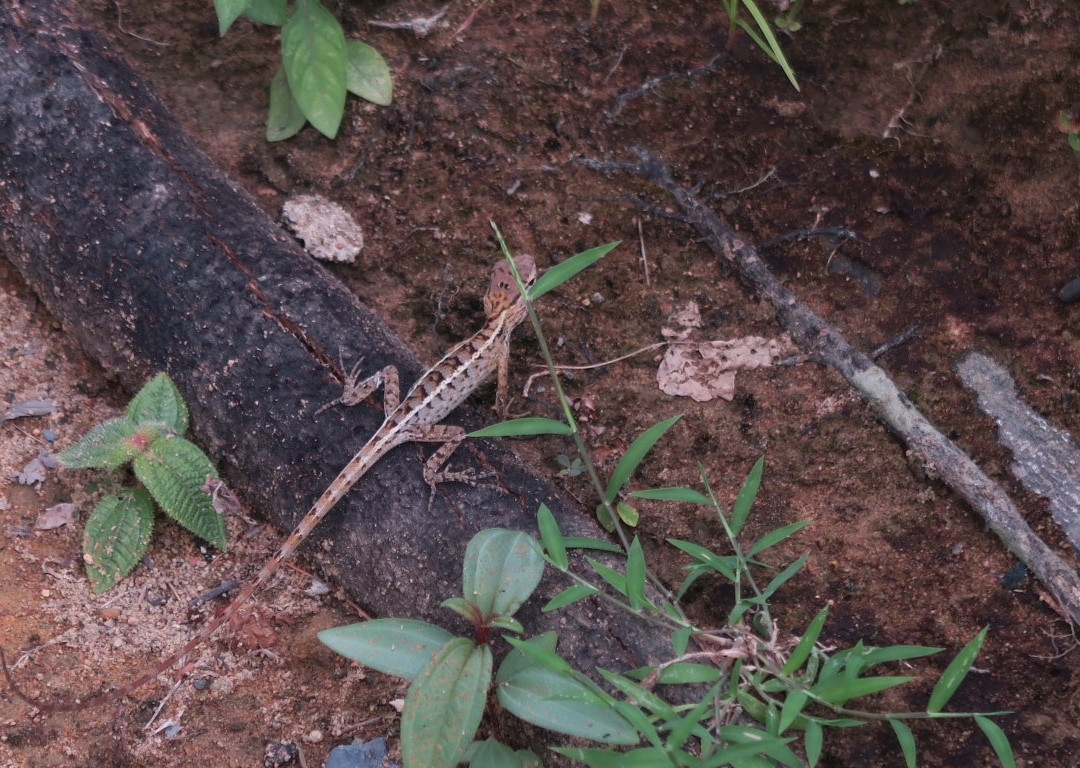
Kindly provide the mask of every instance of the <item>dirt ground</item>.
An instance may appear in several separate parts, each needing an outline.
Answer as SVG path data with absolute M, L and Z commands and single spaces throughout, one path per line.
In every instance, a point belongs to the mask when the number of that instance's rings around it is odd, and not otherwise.
M 884 356 L 880 363 L 922 411 L 1008 489 L 1034 528 L 1068 559 L 1074 555 L 1045 509 L 1008 474 L 1008 456 L 952 368 L 961 351 L 978 348 L 1008 367 L 1028 402 L 1059 427 L 1080 435 L 1079 306 L 1059 303 L 1057 290 L 1080 273 L 1078 159 L 1056 127 L 1057 112 L 1080 107 L 1080 7 L 1071 2 L 837 0 L 807 3 L 799 33 L 781 38 L 803 88 L 800 93 L 742 36 L 724 59 L 726 24 L 716 2 L 668 4 L 602 0 L 597 23 L 588 23 L 588 2 L 450 3 L 443 25 L 428 37 L 367 26 L 367 20 L 430 15 L 436 5 L 330 4 L 350 35 L 374 43 L 394 71 L 394 104 L 382 109 L 350 99 L 341 136 L 331 143 L 308 128 L 292 141 L 270 145 L 262 140 L 269 80 L 278 64 L 275 31 L 242 20 L 220 41 L 210 3 L 81 1 L 210 155 L 276 215 L 287 194 L 316 190 L 350 209 L 365 226 L 366 251 L 341 277 L 428 360 L 475 327 L 484 267 L 496 256 L 488 220 L 496 220 L 514 249 L 535 254 L 542 267 L 588 247 L 621 238 L 623 245 L 568 287 L 541 300 L 543 319 L 563 364 L 602 362 L 659 340 L 665 317 L 694 299 L 706 321 L 700 339 L 780 334 L 769 308 L 747 293 L 685 226 L 618 199 L 631 191 L 663 207 L 669 203 L 633 178 L 598 175 L 574 161 L 580 156 L 629 159 L 628 147 L 641 143 L 662 157 L 756 245 L 791 290 L 867 351 L 919 323 L 919 336 Z M 568 380 L 570 393 L 588 405 L 595 455 L 608 471 L 640 430 L 677 412 L 685 415 L 636 477 L 637 486 L 696 484 L 699 462 L 728 501 L 757 456 L 768 462 L 750 536 L 807 517 L 811 525 L 780 549 L 789 560 L 810 551 L 806 569 L 776 596 L 774 611 L 785 631 L 799 632 L 823 605 L 831 607 L 823 642 L 940 645 L 948 651 L 911 668 L 920 681 L 882 704 L 919 710 L 944 663 L 983 626 L 991 627 L 984 651 L 952 706 L 1015 712 L 1002 720 L 1021 765 L 1054 768 L 1080 763 L 1077 645 L 1031 579 L 1007 590 L 1000 580 L 1016 561 L 962 501 L 921 473 L 837 374 L 809 365 L 741 373 L 734 400 L 698 403 L 659 392 L 654 351 Z M 252 571 L 272 550 L 279 534 L 233 519 L 229 555 L 211 558 L 183 532 L 162 521 L 149 560 L 113 594 L 91 598 L 78 563 L 82 528 L 35 531 L 32 524 L 44 508 L 69 499 L 87 510 L 96 475 L 49 471 L 43 485 L 20 486 L 9 476 L 47 447 L 46 429 L 63 445 L 122 407 L 126 398 L 59 328 L 6 262 L 0 260 L 0 394 L 10 400 L 53 398 L 55 415 L 0 424 L 0 643 L 19 652 L 16 675 L 36 691 L 85 691 L 126 678 L 183 640 L 200 621 L 177 606 L 229 575 Z M 0 696 L 0 766 L 253 766 L 279 741 L 299 745 L 308 766 L 318 766 L 334 744 L 396 734 L 400 682 L 352 667 L 319 645 L 314 633 L 357 616 L 347 602 L 307 594 L 312 575 L 293 569 L 262 597 L 257 621 L 203 649 L 152 727 L 142 728 L 168 689 L 164 682 L 115 708 L 36 718 L 9 695 Z M 693 508 L 644 505 L 639 532 L 658 571 L 677 583 L 683 559 L 662 544 L 670 536 L 724 549 L 716 522 Z M 992 754 L 971 721 L 915 724 L 922 766 L 994 765 Z M 902 766 L 890 728 L 869 726 L 828 738 L 821 766 Z M 731 594 L 707 584 L 692 595 L 691 609 L 704 624 L 726 614 Z M 568 445 L 540 438 L 520 449 L 554 474 Z M 511 370 L 519 387 L 540 355 L 530 333 L 521 333 Z M 857 240 L 778 239 L 812 227 L 850 229 Z M 589 515 L 593 504 L 581 477 L 561 480 Z M 522 407 L 552 416 L 550 395 L 542 390 Z

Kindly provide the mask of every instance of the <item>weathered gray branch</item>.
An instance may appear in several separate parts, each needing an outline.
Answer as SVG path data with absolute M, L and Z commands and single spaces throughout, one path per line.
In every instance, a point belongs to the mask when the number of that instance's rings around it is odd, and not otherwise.
M 659 186 L 674 198 L 679 208 L 711 248 L 734 268 L 741 281 L 749 288 L 765 297 L 774 307 L 782 325 L 810 356 L 840 372 L 898 437 L 923 462 L 929 474 L 939 478 L 970 504 L 1013 553 L 1023 560 L 1049 590 L 1073 624 L 1080 624 L 1080 578 L 1028 525 L 1003 489 L 989 477 L 958 447 L 938 431 L 868 356 L 851 346 L 833 326 L 815 314 L 772 274 L 753 246 L 740 237 L 693 193 L 677 183 L 664 163 L 646 150 L 637 149 L 638 164 L 584 160 L 587 166 L 597 170 L 631 172 Z

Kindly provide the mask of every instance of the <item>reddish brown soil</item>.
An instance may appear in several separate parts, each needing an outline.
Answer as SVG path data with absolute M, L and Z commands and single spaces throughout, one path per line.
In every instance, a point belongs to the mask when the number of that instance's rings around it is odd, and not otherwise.
M 315 189 L 351 209 L 365 225 L 367 246 L 358 266 L 338 269 L 341 278 L 428 358 L 475 326 L 483 270 L 496 255 L 488 221 L 496 220 L 513 248 L 535 254 L 542 266 L 614 238 L 625 243 L 587 274 L 541 303 L 546 328 L 566 365 L 606 360 L 658 340 L 664 317 L 692 298 L 701 305 L 707 339 L 780 333 L 770 310 L 742 288 L 686 227 L 612 198 L 632 192 L 667 206 L 635 178 L 597 175 L 574 162 L 577 156 L 627 158 L 637 143 L 656 151 L 755 244 L 813 226 L 849 228 L 859 236 L 836 251 L 822 239 L 773 244 L 762 252 L 792 290 L 867 350 L 919 323 L 922 335 L 884 357 L 881 364 L 928 416 L 1008 488 L 1036 531 L 1071 556 L 1040 501 L 1023 491 L 1008 473 L 1008 457 L 951 368 L 960 351 L 977 347 L 1009 367 L 1028 402 L 1060 427 L 1080 434 L 1078 308 L 1057 303 L 1056 290 L 1078 274 L 1078 161 L 1055 126 L 1057 110 L 1074 108 L 1080 81 L 1080 8 L 1065 2 L 839 0 L 807 4 L 800 33 L 782 40 L 803 86 L 799 94 L 745 38 L 711 71 L 664 81 L 612 114 L 617 98 L 657 76 L 701 67 L 725 49 L 724 24 L 716 2 L 668 4 L 603 0 L 597 24 L 587 23 L 588 3 L 511 2 L 450 5 L 446 25 L 427 38 L 367 27 L 365 19 L 429 14 L 432 5 L 333 7 L 349 33 L 375 44 L 393 67 L 396 94 L 389 109 L 350 101 L 341 136 L 332 143 L 308 128 L 290 142 L 268 145 L 262 139 L 267 83 L 278 63 L 273 31 L 242 21 L 221 41 L 208 4 L 82 1 L 213 158 L 276 214 L 286 194 Z M 657 390 L 651 353 L 569 381 L 569 392 L 592 403 L 595 453 L 607 470 L 641 429 L 676 412 L 685 415 L 639 473 L 639 485 L 696 484 L 699 462 L 728 501 L 757 456 L 766 455 L 766 476 L 749 535 L 807 517 L 812 523 L 774 558 L 812 554 L 804 571 L 777 595 L 773 610 L 785 631 L 798 632 L 823 605 L 831 607 L 824 642 L 941 645 L 948 653 L 913 667 L 921 682 L 881 704 L 918 710 L 948 657 L 985 625 L 991 629 L 977 667 L 953 702 L 956 708 L 1015 711 L 1002 721 L 1022 765 L 1052 768 L 1080 761 L 1076 698 L 1078 652 L 1035 582 L 1005 590 L 998 579 L 1015 560 L 956 496 L 909 466 L 904 452 L 835 373 L 807 365 L 742 374 L 733 402 L 675 400 Z M 31 719 L 22 703 L 0 702 L 0 763 L 20 766 L 257 766 L 272 741 L 302 741 L 308 765 L 319 765 L 334 743 L 394 733 L 398 682 L 350 669 L 313 639 L 318 628 L 350 620 L 350 612 L 304 599 L 305 578 L 292 576 L 263 599 L 262 623 L 277 632 L 266 656 L 237 661 L 221 639 L 197 662 L 228 681 L 221 689 L 179 691 L 163 712 L 187 730 L 172 742 L 140 730 L 165 688 L 144 691 L 146 706 Z M 76 626 L 103 623 L 77 568 L 78 532 L 10 535 L 55 501 L 84 496 L 88 478 L 58 477 L 36 492 L 5 484 L 0 641 L 25 650 Z M 3 268 L 3 395 L 57 397 L 62 411 L 53 419 L 0 424 L 5 461 L 17 467 L 35 455 L 38 429 L 52 427 L 67 441 L 120 406 L 124 399 L 55 327 L 9 268 Z M 111 625 L 35 655 L 17 674 L 64 691 L 126 677 L 190 631 L 181 618 L 155 618 L 132 601 L 118 622 L 160 627 L 142 647 Z M 249 544 L 209 567 L 186 536 L 166 525 L 153 553 L 156 568 L 125 585 L 132 593 L 166 580 L 193 594 L 265 554 L 272 539 Z M 676 583 L 683 560 L 662 543 L 675 536 L 723 548 L 716 521 L 696 510 L 656 504 L 644 507 L 639 531 L 659 572 Z M 916 724 L 921 766 L 993 765 L 994 759 L 971 721 Z M 821 766 L 895 766 L 903 764 L 888 726 L 868 726 L 827 739 Z M 718 621 L 730 605 L 730 592 L 705 584 L 690 602 L 701 622 Z M 554 473 L 567 445 L 545 438 L 521 449 Z M 519 384 L 540 356 L 530 334 L 522 333 L 513 365 Z M 836 270 L 840 256 L 880 277 L 880 293 L 869 295 L 862 280 Z M 635 216 L 640 219 L 653 285 L 644 281 Z M 551 398 L 543 391 L 521 408 L 552 415 Z M 590 515 L 589 490 L 577 479 L 564 481 Z

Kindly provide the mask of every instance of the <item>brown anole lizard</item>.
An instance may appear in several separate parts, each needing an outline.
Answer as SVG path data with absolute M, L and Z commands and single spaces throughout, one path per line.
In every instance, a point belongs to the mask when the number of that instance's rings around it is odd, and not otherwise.
M 267 583 L 282 563 L 289 559 L 316 526 L 346 494 L 386 453 L 405 442 L 436 442 L 442 444 L 425 463 L 423 477 L 432 489 L 440 481 L 470 481 L 469 473 L 440 471 L 465 436 L 463 428 L 440 423 L 494 373 L 497 378 L 496 408 L 505 414 L 509 341 L 512 332 L 526 316 L 526 306 L 507 263 L 501 260 L 493 269 L 484 304 L 486 323 L 476 334 L 449 350 L 438 362 L 422 374 L 403 399 L 399 399 L 398 371 L 391 365 L 362 380 L 356 365 L 346 379 L 342 396 L 335 401 L 349 406 L 360 402 L 382 386 L 386 419 L 328 486 L 278 550 L 230 603 L 195 633 L 184 646 L 132 681 L 82 700 L 38 701 L 23 693 L 16 685 L 0 647 L 0 659 L 9 685 L 19 697 L 44 712 L 71 711 L 99 705 L 128 694 L 155 679 L 215 633 L 217 629 L 241 611 L 257 591 Z M 526 287 L 532 285 L 537 275 L 533 258 L 523 255 L 515 258 L 515 265 Z

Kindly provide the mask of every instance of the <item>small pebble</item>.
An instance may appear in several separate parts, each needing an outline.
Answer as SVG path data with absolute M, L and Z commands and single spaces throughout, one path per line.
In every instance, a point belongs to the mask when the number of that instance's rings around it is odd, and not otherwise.
M 57 434 L 53 430 L 49 429 L 44 429 L 42 435 L 46 441 L 51 442 L 55 442 L 58 438 Z
M 209 688 L 211 684 L 209 678 L 196 678 L 192 683 L 193 687 L 197 690 L 203 690 Z
M 323 734 L 320 730 L 314 729 L 306 734 L 303 738 L 305 742 L 313 744 L 320 743 L 323 739 Z
M 118 608 L 112 607 L 106 607 L 99 610 L 99 615 L 106 620 L 114 620 L 120 616 L 121 612 Z
M 1074 303 L 1080 300 L 1080 277 L 1077 277 L 1066 284 L 1059 292 L 1058 296 L 1059 300 L 1065 303 Z
M 51 595 L 51 591 L 48 589 L 42 589 L 40 593 L 43 598 L 49 598 Z

